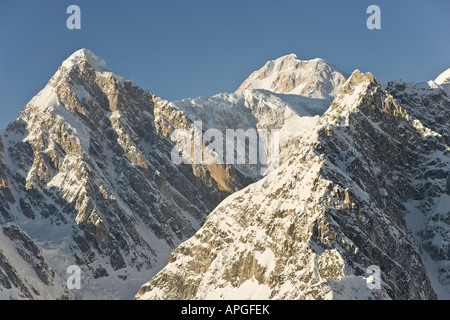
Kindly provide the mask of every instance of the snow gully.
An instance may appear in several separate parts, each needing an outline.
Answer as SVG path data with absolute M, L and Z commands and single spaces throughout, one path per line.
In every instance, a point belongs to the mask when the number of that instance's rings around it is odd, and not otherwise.
M 220 129 L 211 128 L 203 132 L 202 125 L 202 121 L 194 121 L 193 132 L 182 129 L 177 129 L 172 133 L 171 140 L 176 143 L 171 153 L 171 159 L 175 164 L 179 164 L 183 163 L 188 164 L 192 161 L 198 164 L 204 164 L 208 165 L 215 164 L 245 164 L 248 157 L 248 164 L 258 164 L 258 159 L 261 164 L 265 166 L 269 164 L 268 153 L 270 151 L 273 166 L 278 167 L 279 163 L 279 130 L 274 130 L 250 128 L 245 131 L 242 129 L 225 129 L 226 139 L 224 139 L 223 133 Z M 237 162 L 235 160 L 237 154 Z

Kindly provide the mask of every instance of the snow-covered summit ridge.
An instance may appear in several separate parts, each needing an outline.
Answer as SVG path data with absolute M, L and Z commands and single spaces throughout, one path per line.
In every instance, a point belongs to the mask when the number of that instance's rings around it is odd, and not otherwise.
M 43 110 L 46 108 L 53 110 L 61 106 L 60 100 L 58 96 L 61 94 L 61 86 L 69 86 L 70 91 L 77 96 L 80 101 L 90 96 L 89 89 L 89 85 L 86 81 L 91 76 L 93 80 L 97 77 L 114 77 L 122 86 L 126 82 L 132 82 L 130 79 L 114 72 L 110 69 L 104 60 L 88 49 L 84 48 L 78 50 L 71 54 L 68 58 L 64 60 L 47 85 L 35 96 L 30 100 L 29 105 L 36 106 Z M 88 74 L 80 76 L 76 70 L 86 70 Z
M 112 75 L 123 84 L 125 82 L 132 82 L 132 80 L 128 78 L 118 74 L 112 71 L 108 66 L 104 60 L 95 54 L 89 49 L 83 48 L 76 51 L 72 54 L 62 63 L 61 67 L 70 70 L 75 66 L 80 64 L 87 60 L 97 73 L 105 76 L 108 75 Z
M 441 87 L 447 94 L 450 98 L 450 68 L 448 68 L 448 69 L 441 73 L 434 81 L 434 83 Z
M 97 72 L 113 72 L 107 65 L 105 61 L 96 55 L 90 50 L 85 48 L 81 49 L 76 51 L 72 54 L 62 63 L 62 67 L 69 69 L 83 60 L 87 59 Z
M 340 86 L 341 86 L 349 76 L 340 70 L 335 66 L 320 58 L 308 60 L 301 60 L 294 54 L 289 54 L 273 60 L 269 61 L 261 68 L 250 75 L 235 92 L 240 93 L 245 90 L 258 89 L 262 89 L 269 90 L 275 93 L 295 94 L 323 99 L 330 99 L 336 95 Z
M 445 84 L 450 84 L 450 68 L 448 68 L 448 69 L 441 73 L 434 81 L 436 83 L 440 85 Z

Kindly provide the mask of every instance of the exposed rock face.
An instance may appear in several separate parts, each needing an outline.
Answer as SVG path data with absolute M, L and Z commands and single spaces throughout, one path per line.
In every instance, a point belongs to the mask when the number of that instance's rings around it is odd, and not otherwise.
M 15 222 L 33 239 L 40 244 L 44 253 L 52 256 L 51 262 L 61 275 L 69 265 L 76 264 L 83 268 L 84 284 L 78 296 L 100 298 L 131 297 L 143 282 L 165 264 L 168 255 L 179 243 L 192 235 L 200 227 L 208 213 L 226 196 L 253 181 L 226 165 L 218 165 L 213 168 L 200 164 L 174 166 L 170 157 L 174 144 L 168 139 L 175 128 L 192 126 L 184 116 L 169 108 L 166 102 L 141 89 L 125 78 L 111 72 L 103 61 L 85 48 L 75 53 L 65 61 L 43 90 L 26 105 L 19 118 L 0 134 L 0 223 Z M 42 275 L 36 271 L 40 281 Z
M 293 299 L 433 299 L 437 297 L 430 281 L 441 281 L 434 288 L 448 284 L 448 258 L 449 188 L 449 146 L 445 134 L 445 123 L 427 123 L 385 91 L 373 76 L 355 71 L 342 88 L 327 111 L 317 122 L 317 127 L 301 136 L 297 151 L 275 171 L 264 178 L 227 198 L 208 217 L 203 227 L 190 239 L 182 244 L 171 254 L 168 265 L 140 290 L 135 299 L 202 299 L 219 298 L 246 299 L 250 298 Z M 366 284 L 369 277 L 367 267 L 377 265 L 381 272 L 381 289 L 372 289 Z M 437 108 L 448 114 L 449 98 L 441 91 Z M 414 238 L 413 218 L 426 222 L 418 240 Z M 421 245 L 430 253 L 432 262 L 422 256 Z M 440 266 L 438 274 L 432 274 L 436 264 Z M 449 297 L 448 287 L 440 293 Z
M 38 246 L 16 225 L 11 224 L 2 227 L 0 237 L 0 241 L 3 245 L 0 249 L 0 296 L 4 299 L 66 299 L 71 298 L 65 283 L 52 269 L 48 264 Z M 36 275 L 36 278 L 30 275 Z
M 242 94 L 225 94 L 205 100 L 191 99 L 170 103 L 142 90 L 125 77 L 113 73 L 101 59 L 88 50 L 83 49 L 76 52 L 65 61 L 43 90 L 26 105 L 19 118 L 0 134 L 0 223 L 16 222 L 45 253 L 50 256 L 50 263 L 59 275 L 64 276 L 68 265 L 76 264 L 82 267 L 84 278 L 83 289 L 77 292 L 77 298 L 117 298 L 132 297 L 140 285 L 163 267 L 169 254 L 177 245 L 191 236 L 200 228 L 206 216 L 228 195 L 259 179 L 264 172 L 260 166 L 197 163 L 191 159 L 190 164 L 174 165 L 170 154 L 174 148 L 173 133 L 179 129 L 192 133 L 194 121 L 204 121 L 204 131 L 210 128 L 225 129 L 282 129 L 281 146 L 283 150 L 293 146 L 290 142 L 299 135 L 294 125 L 299 118 L 309 118 L 308 125 L 312 126 L 326 109 L 329 103 L 326 99 L 274 93 L 263 90 L 247 90 Z M 270 159 L 267 165 L 272 170 L 278 166 Z M 268 149 L 270 157 L 278 154 Z M 213 113 L 214 119 L 207 118 Z
M 430 267 L 439 270 L 430 275 L 438 292 L 444 297 L 449 298 L 450 272 L 450 236 L 449 232 L 450 220 L 450 167 L 448 147 L 450 143 L 450 99 L 448 95 L 448 79 L 446 83 L 443 78 L 449 74 L 448 69 L 434 81 L 417 84 L 394 81 L 387 83 L 386 90 L 395 97 L 413 118 L 419 120 L 423 127 L 418 124 L 418 129 L 426 135 L 430 135 L 428 128 L 438 135 L 432 134 L 448 149 L 442 154 L 438 152 L 433 152 L 436 144 L 428 139 L 423 145 L 424 151 L 419 151 L 420 157 L 411 171 L 411 178 L 415 191 L 412 204 L 406 207 L 411 211 L 407 217 L 408 225 L 416 236 L 424 252 L 424 259 L 428 261 Z M 418 149 L 417 144 L 410 147 Z
M 139 290 L 138 299 L 233 298 L 318 299 L 360 298 L 427 299 L 449 297 L 450 275 L 450 224 L 449 98 L 444 91 L 448 82 L 446 73 L 426 84 L 407 84 L 397 81 L 381 86 L 372 75 L 356 72 L 345 82 L 347 75 L 321 59 L 302 61 L 291 54 L 270 62 L 250 76 L 235 93 L 169 102 L 139 88 L 128 79 L 112 72 L 103 61 L 87 49 L 76 51 L 65 61 L 43 90 L 26 105 L 19 118 L 0 134 L 0 299 L 132 298 L 143 283 L 156 276 Z M 247 164 L 210 164 L 196 161 L 194 152 L 185 164 L 174 164 L 172 157 L 176 141 L 172 135 L 179 129 L 195 135 L 195 121 L 202 121 L 201 135 L 211 128 L 225 133 L 227 129 L 255 130 L 261 135 L 267 130 L 279 130 L 280 151 L 269 147 L 272 138 L 261 143 L 267 156 L 267 163 Z M 71 291 L 66 288 L 67 267 L 74 264 L 82 267 L 82 290 Z M 368 269 L 372 264 L 381 268 L 382 288 L 374 291 L 367 287 Z M 211 141 L 202 141 L 200 151 L 211 150 Z

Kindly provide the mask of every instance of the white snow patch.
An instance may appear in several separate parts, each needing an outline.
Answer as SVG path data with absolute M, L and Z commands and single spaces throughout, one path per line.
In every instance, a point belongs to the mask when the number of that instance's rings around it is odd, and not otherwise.
M 208 300 L 230 300 L 234 299 L 243 300 L 262 300 L 269 299 L 271 291 L 271 288 L 267 285 L 259 283 L 255 278 L 251 278 L 242 283 L 239 287 L 228 286 L 220 288 L 216 288 L 211 291 L 207 292 L 203 299 Z
M 261 253 L 259 252 L 254 253 L 255 258 L 262 267 L 266 268 L 266 272 L 272 272 L 275 268 L 275 256 L 273 252 L 270 248 L 266 248 L 264 252 Z

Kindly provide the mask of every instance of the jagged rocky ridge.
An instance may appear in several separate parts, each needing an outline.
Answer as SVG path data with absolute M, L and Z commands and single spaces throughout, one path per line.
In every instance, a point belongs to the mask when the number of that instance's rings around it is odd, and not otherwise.
M 425 94 L 412 85 L 409 93 L 406 85 L 390 83 L 382 87 L 372 75 L 355 71 L 340 90 L 330 107 L 317 122 L 317 127 L 302 136 L 298 142 L 296 152 L 275 171 L 264 178 L 227 198 L 209 215 L 203 227 L 190 239 L 178 247 L 170 256 L 169 264 L 138 292 L 136 299 L 364 299 L 436 299 L 437 291 L 442 298 L 449 298 L 449 273 L 450 165 L 448 135 L 450 99 L 440 87 L 428 88 Z M 382 286 L 378 291 L 367 287 L 367 267 L 377 265 L 381 271 Z
M 70 264 L 78 264 L 83 269 L 83 289 L 76 293 L 78 298 L 131 298 L 143 282 L 166 263 L 168 254 L 181 242 L 198 230 L 207 214 L 226 196 L 253 181 L 227 165 L 206 166 L 202 164 L 174 165 L 170 157 L 174 144 L 170 139 L 171 132 L 177 128 L 191 128 L 184 114 L 171 109 L 164 100 L 144 91 L 122 76 L 112 73 L 103 61 L 88 50 L 82 48 L 65 61 L 43 90 L 27 104 L 16 121 L 0 134 L 0 223 L 16 223 L 49 258 L 48 262 L 62 277 Z M 25 285 L 5 279 L 3 286 L 9 290 L 1 292 L 3 298 L 46 298 L 45 287 L 51 293 L 55 289 L 45 281 L 39 293 L 23 289 Z M 65 293 L 54 298 L 64 298 Z
M 171 160 L 171 152 L 174 148 L 173 132 L 180 128 L 192 133 L 194 120 L 202 120 L 205 126 L 203 131 L 209 128 L 282 129 L 284 149 L 288 149 L 292 139 L 299 135 L 291 125 L 304 118 L 310 127 L 326 109 L 329 103 L 326 99 L 305 97 L 261 90 L 247 90 L 241 94 L 226 94 L 206 99 L 191 99 L 170 103 L 134 85 L 132 81 L 111 71 L 104 61 L 85 48 L 76 52 L 66 59 L 44 89 L 26 105 L 19 118 L 0 134 L 0 222 L 5 225 L 14 223 L 46 257 L 52 270 L 63 279 L 67 278 L 66 268 L 75 263 L 82 268 L 83 279 L 82 290 L 70 292 L 77 298 L 131 298 L 141 285 L 164 266 L 170 253 L 177 245 L 191 236 L 200 228 L 206 216 L 225 197 L 251 183 L 276 166 L 263 171 L 257 166 L 245 165 L 239 166 L 196 163 L 191 159 L 188 165 L 174 165 Z M 71 298 L 66 289 L 60 291 L 42 281 L 37 272 L 30 272 L 24 282 L 30 288 L 27 293 L 17 281 L 10 281 L 2 285 L 2 298 Z M 214 112 L 214 122 L 206 118 Z M 40 290 L 36 290 L 36 282 L 41 284 Z M 9 264 L 14 269 L 15 260 Z
M 170 252 L 199 229 L 206 217 L 223 199 L 276 169 L 279 164 L 285 165 L 314 138 L 316 126 L 323 126 L 324 113 L 348 76 L 320 59 L 303 61 L 290 54 L 268 63 L 249 77 L 235 93 L 169 102 L 139 88 L 128 79 L 112 72 L 101 59 L 84 48 L 68 58 L 47 85 L 22 111 L 20 118 L 0 133 L 0 222 L 4 230 L 0 237 L 0 254 L 3 258 L 0 276 L 0 295 L 1 299 L 131 298 L 142 283 L 153 277 L 166 263 Z M 269 160 L 268 170 L 260 170 L 263 165 L 207 165 L 190 160 L 190 164 L 174 165 L 170 156 L 175 144 L 172 135 L 178 128 L 193 132 L 193 121 L 202 120 L 204 128 L 231 129 L 277 129 L 280 133 L 280 158 L 265 145 Z M 448 283 L 448 257 L 442 254 L 448 243 L 445 233 L 448 228 L 447 198 L 441 193 L 443 158 L 438 162 L 433 159 L 423 165 L 427 179 L 437 177 L 431 184 L 420 175 L 411 187 L 424 197 L 405 203 L 408 225 L 412 225 L 416 243 L 430 253 L 431 266 L 440 270 L 432 281 L 442 284 Z M 442 94 L 446 77 L 442 76 L 431 91 L 406 90 L 405 99 L 409 101 L 408 94 L 417 96 L 414 104 L 403 106 L 413 119 L 423 120 L 412 109 L 438 105 L 433 110 L 437 116 L 448 113 L 448 98 Z M 66 267 L 75 263 L 82 267 L 82 290 L 69 290 L 65 287 Z M 426 127 L 441 134 L 445 141 L 448 137 L 445 117 L 435 121 L 430 114 L 423 122 Z M 429 283 L 424 275 L 424 284 L 414 291 L 422 298 L 433 297 L 428 291 Z M 260 258 L 272 269 L 271 255 L 268 250 Z M 144 285 L 138 298 L 159 297 L 149 295 L 149 287 Z M 250 297 L 268 292 L 250 287 Z M 332 292 L 324 295 L 333 298 L 346 295 Z M 353 288 L 361 284 L 361 278 L 356 278 Z M 279 198 L 287 203 L 296 201 Z M 324 249 L 314 245 L 315 251 Z M 338 289 L 347 287 L 338 283 Z M 386 298 L 390 292 L 379 295 Z M 392 86 L 385 86 L 389 93 Z M 221 294 L 219 282 L 217 294 Z M 273 194 L 270 199 L 282 194 Z M 430 185 L 434 191 L 428 192 Z

